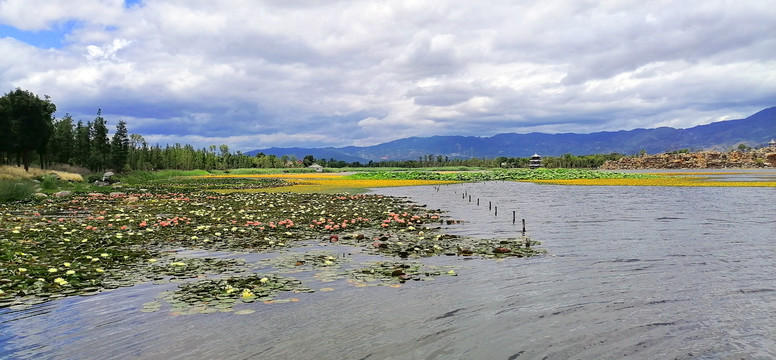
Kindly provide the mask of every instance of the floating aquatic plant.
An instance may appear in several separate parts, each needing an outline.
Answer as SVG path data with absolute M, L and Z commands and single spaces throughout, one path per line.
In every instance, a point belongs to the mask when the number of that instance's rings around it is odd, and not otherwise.
M 528 256 L 538 253 L 524 239 L 515 242 L 499 243 L 440 234 L 430 226 L 443 220 L 441 212 L 413 204 L 404 199 L 375 195 L 275 193 L 242 192 L 222 194 L 210 190 L 231 186 L 246 188 L 281 185 L 275 181 L 260 182 L 238 178 L 227 178 L 210 187 L 200 185 L 213 179 L 167 179 L 142 188 L 124 188 L 122 192 L 78 194 L 44 199 L 22 204 L 0 204 L 0 306 L 22 306 L 65 296 L 94 294 L 104 290 L 146 282 L 186 281 L 191 278 L 220 274 L 238 274 L 249 270 L 243 261 L 231 259 L 187 258 L 173 255 L 180 249 L 199 249 L 209 251 L 275 252 L 309 243 L 350 245 L 364 248 L 367 252 L 384 256 L 417 258 L 435 255 Z M 293 260 L 292 267 L 343 276 L 343 264 L 351 259 L 311 252 Z M 275 267 L 287 266 L 277 262 Z
M 298 280 L 273 274 L 252 274 L 252 275 L 203 280 L 181 284 L 177 290 L 164 292 L 158 298 L 169 304 L 174 314 L 187 314 L 210 313 L 219 311 L 224 312 L 232 311 L 235 304 L 241 303 L 264 302 L 272 302 L 279 292 L 309 293 L 314 291 L 304 286 Z M 143 309 L 147 312 L 159 310 L 161 306 L 160 302 L 146 303 Z
M 364 267 L 346 271 L 345 276 L 349 282 L 359 286 L 398 286 L 408 281 L 432 280 L 436 277 L 443 276 L 455 276 L 458 274 L 449 267 L 428 266 L 418 262 L 388 261 L 373 262 Z

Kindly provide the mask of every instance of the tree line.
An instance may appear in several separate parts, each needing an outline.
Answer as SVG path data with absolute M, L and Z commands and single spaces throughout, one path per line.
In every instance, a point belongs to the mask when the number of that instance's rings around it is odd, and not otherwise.
M 370 162 L 364 165 L 351 163 L 350 166 L 414 168 L 435 167 L 471 167 L 494 168 L 528 168 L 530 157 L 508 157 L 486 158 L 451 158 L 441 155 L 428 154 L 417 159 L 419 160 L 388 160 L 377 162 Z M 596 168 L 601 166 L 605 162 L 609 160 L 615 160 L 625 156 L 619 153 L 603 154 L 581 155 L 578 156 L 567 153 L 556 157 L 550 156 L 542 157 L 541 161 L 543 167 L 552 168 Z M 328 166 L 331 167 L 340 167 L 338 166 Z
M 356 167 L 390 167 L 411 168 L 434 167 L 492 167 L 513 168 L 528 167 L 529 158 L 500 157 L 492 159 L 482 158 L 451 158 L 447 156 L 430 154 L 420 157 L 416 160 L 390 160 L 364 163 L 343 161 L 334 159 L 315 159 L 311 154 L 299 159 L 292 155 L 279 157 L 261 153 L 251 156 L 239 151 L 232 153 L 227 145 L 211 146 L 197 149 L 188 144 L 150 145 L 140 134 L 129 134 L 126 122 L 121 120 L 116 124 L 114 134 L 109 137 L 108 124 L 99 108 L 93 121 L 75 121 L 69 113 L 60 119 L 55 119 L 56 106 L 47 95 L 41 98 L 30 92 L 18 88 L 0 97 L 0 164 L 14 164 L 28 168 L 33 160 L 45 168 L 57 163 L 83 167 L 93 171 L 112 170 L 122 172 L 137 170 L 160 170 L 164 169 L 187 170 L 199 169 L 208 170 L 224 170 L 240 168 L 282 168 L 307 167 L 314 163 L 331 168 Z M 576 156 L 565 154 L 559 157 L 546 157 L 542 159 L 543 166 L 553 168 L 596 168 L 608 160 L 615 160 L 624 156 L 620 154 L 603 154 Z
M 251 156 L 239 152 L 231 153 L 227 144 L 196 149 L 191 145 L 150 145 L 140 134 L 129 134 L 126 121 L 119 121 L 111 138 L 108 125 L 99 108 L 93 121 L 74 120 L 69 113 L 59 120 L 53 116 L 57 108 L 48 95 L 41 98 L 32 92 L 16 88 L 0 97 L 0 164 L 14 164 L 28 169 L 33 161 L 44 168 L 56 164 L 66 164 L 86 168 L 92 171 L 112 170 L 117 171 L 177 169 L 182 170 L 202 169 L 207 170 L 221 170 L 253 167 L 268 168 L 300 167 L 312 159 L 298 160 L 292 156 L 257 155 Z

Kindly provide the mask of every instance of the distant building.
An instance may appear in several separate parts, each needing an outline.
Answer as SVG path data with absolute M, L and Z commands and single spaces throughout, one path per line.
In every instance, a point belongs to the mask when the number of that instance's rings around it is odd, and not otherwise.
M 315 169 L 317 173 L 318 171 L 319 173 L 323 172 L 323 167 L 320 165 L 316 163 L 313 163 L 313 164 L 309 166 L 309 168 L 314 169 Z
M 774 140 L 773 138 L 768 142 L 768 146 L 771 147 L 776 147 L 776 140 Z
M 542 167 L 541 160 L 541 156 L 535 153 L 529 160 L 529 168 L 531 169 L 535 169 L 541 167 Z

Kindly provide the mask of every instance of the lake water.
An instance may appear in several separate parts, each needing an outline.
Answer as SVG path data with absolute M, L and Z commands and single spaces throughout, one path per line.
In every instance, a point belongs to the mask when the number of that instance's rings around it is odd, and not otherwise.
M 532 258 L 498 260 L 439 257 L 423 259 L 424 263 L 457 266 L 458 275 L 425 282 L 410 282 L 399 288 L 381 287 L 356 288 L 342 281 L 310 287 L 332 286 L 334 291 L 292 295 L 301 301 L 281 304 L 248 304 L 257 312 L 243 316 L 231 313 L 173 316 L 169 312 L 141 313 L 142 304 L 177 284 L 143 285 L 115 290 L 88 297 L 76 297 L 41 304 L 26 310 L 0 310 L 0 358 L 159 359 L 223 358 L 228 359 L 570 359 L 771 359 L 776 358 L 776 188 L 575 187 L 509 182 L 446 185 L 441 187 L 381 188 L 376 193 L 408 197 L 430 207 L 448 210 L 449 216 L 466 222 L 445 229 L 450 233 L 484 237 L 518 237 L 525 218 L 528 237 L 541 241 L 548 254 Z M 251 262 L 263 255 L 239 254 Z M 512 211 L 516 211 L 516 224 L 512 224 Z

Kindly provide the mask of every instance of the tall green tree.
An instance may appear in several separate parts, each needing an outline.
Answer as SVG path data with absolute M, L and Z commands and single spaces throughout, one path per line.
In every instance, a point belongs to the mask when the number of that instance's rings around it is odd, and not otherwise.
M 75 136 L 74 161 L 76 165 L 87 167 L 89 166 L 89 160 L 91 144 L 90 134 L 91 122 L 89 122 L 85 125 L 79 120 L 75 129 Z
M 106 169 L 109 163 L 110 153 L 110 145 L 108 137 L 107 121 L 101 116 L 101 109 L 98 109 L 97 115 L 90 129 L 90 145 L 89 168 L 96 171 L 100 171 Z
M 148 153 L 148 145 L 142 135 L 136 134 L 130 134 L 129 155 L 129 163 L 131 168 L 137 170 L 146 170 L 150 169 L 150 165 L 147 161 Z
M 4 95 L 0 100 L 0 118 L 5 119 L 1 121 L 7 133 L 3 136 L 4 144 L 0 145 L 1 149 L 8 149 L 17 155 L 17 165 L 24 164 L 25 171 L 29 169 L 31 152 L 36 151 L 41 157 L 41 165 L 45 164 L 46 149 L 53 127 L 53 114 L 57 109 L 46 94 L 43 100 L 31 92 L 19 88 Z
M 116 131 L 113 136 L 110 145 L 112 165 L 116 171 L 123 171 L 128 160 L 129 154 L 129 146 L 130 142 L 125 120 L 120 120 L 116 127 Z
M 73 161 L 76 141 L 75 136 L 73 120 L 70 114 L 66 114 L 63 118 L 55 122 L 53 127 L 53 131 L 49 145 L 49 152 L 51 155 L 52 162 L 67 164 Z
M 0 98 L 0 164 L 4 164 L 7 163 L 6 158 L 8 155 L 10 161 L 10 156 L 16 147 L 16 136 L 13 130 L 11 121 L 10 104 L 8 100 L 5 96 Z

